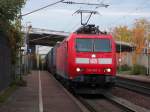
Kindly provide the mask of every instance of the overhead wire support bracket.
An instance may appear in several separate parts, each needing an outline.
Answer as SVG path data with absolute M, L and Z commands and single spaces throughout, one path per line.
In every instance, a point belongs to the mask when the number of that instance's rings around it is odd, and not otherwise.
M 98 12 L 97 11 L 85 10 L 79 10 L 81 9 L 78 10 L 72 14 L 78 13 L 76 14 L 79 14 L 80 12 L 81 18 L 81 25 L 87 25 L 90 19 L 93 14 L 98 14 Z M 61 3 L 71 4 L 75 4 L 88 5 L 92 5 L 97 7 L 95 8 L 103 7 L 107 8 L 109 5 L 101 3 L 100 4 L 94 3 L 86 3 L 76 2 L 68 1 L 64 1 Z M 83 21 L 83 13 L 89 13 L 90 14 L 86 22 L 84 24 Z
M 103 7 L 108 8 L 106 7 L 110 6 L 102 3 L 101 4 L 95 3 L 85 3 L 79 2 L 67 1 L 62 1 L 62 3 L 69 4 L 73 4 L 86 5 L 90 5 L 97 6 L 97 9 L 99 7 Z

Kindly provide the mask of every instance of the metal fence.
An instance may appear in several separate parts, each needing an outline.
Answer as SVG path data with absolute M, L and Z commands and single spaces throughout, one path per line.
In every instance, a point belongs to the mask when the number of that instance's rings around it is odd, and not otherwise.
M 12 75 L 13 66 L 11 66 L 11 52 L 10 48 L 8 44 L 8 42 L 6 38 L 0 34 L 0 91 L 1 91 L 5 88 L 7 88 L 10 83 L 13 79 L 13 73 Z
M 146 54 L 136 54 L 133 52 L 122 52 L 121 55 L 121 65 L 125 65 L 126 64 L 130 66 L 133 66 L 133 64 L 143 65 L 143 66 L 147 67 L 148 63 L 149 65 L 150 63 L 147 62 L 150 61 L 150 56 Z M 117 59 L 119 59 L 120 55 L 118 52 Z M 118 64 L 119 66 L 119 62 L 118 60 Z
M 121 55 L 121 64 L 118 60 L 120 58 L 120 54 L 118 52 L 117 56 L 117 65 L 119 66 L 120 65 L 124 65 L 133 66 L 135 64 L 141 65 L 145 67 L 146 67 L 149 72 L 148 74 L 150 74 L 150 54 L 137 54 L 134 52 L 122 52 Z

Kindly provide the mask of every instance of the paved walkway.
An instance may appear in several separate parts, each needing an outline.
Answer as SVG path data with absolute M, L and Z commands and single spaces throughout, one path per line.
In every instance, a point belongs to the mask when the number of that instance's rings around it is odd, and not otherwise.
M 80 108 L 76 105 L 76 104 L 66 92 L 65 93 L 63 88 L 56 82 L 51 75 L 47 72 L 41 71 L 43 72 L 33 71 L 32 74 L 29 75 L 24 78 L 27 80 L 27 87 L 20 87 L 9 99 L 4 105 L 0 107 L 0 112 L 81 112 Z

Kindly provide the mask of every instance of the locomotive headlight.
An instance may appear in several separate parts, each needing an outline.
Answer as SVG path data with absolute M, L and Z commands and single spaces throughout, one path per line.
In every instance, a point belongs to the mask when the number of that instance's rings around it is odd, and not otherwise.
M 92 58 L 96 58 L 96 55 L 94 54 L 91 55 Z
M 105 69 L 105 72 L 111 72 L 111 70 L 112 69 L 109 68 Z
M 76 71 L 79 72 L 82 70 L 80 68 L 76 68 Z

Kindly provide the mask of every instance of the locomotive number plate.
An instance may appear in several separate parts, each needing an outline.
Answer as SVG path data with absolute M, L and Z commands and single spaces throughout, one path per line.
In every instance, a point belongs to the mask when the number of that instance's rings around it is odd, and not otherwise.
M 98 63 L 97 59 L 90 59 L 90 64 L 97 64 Z

